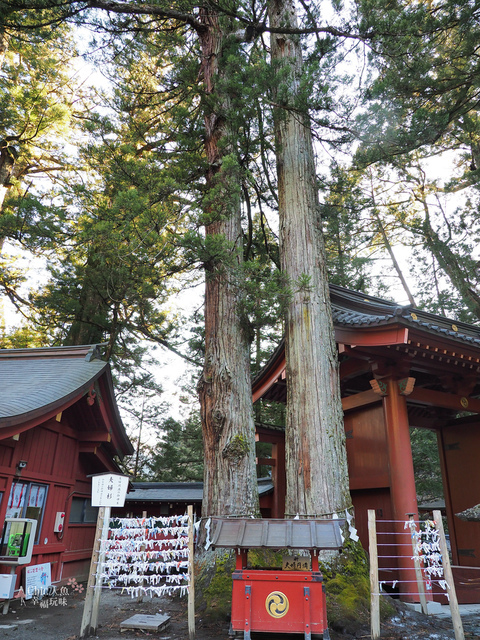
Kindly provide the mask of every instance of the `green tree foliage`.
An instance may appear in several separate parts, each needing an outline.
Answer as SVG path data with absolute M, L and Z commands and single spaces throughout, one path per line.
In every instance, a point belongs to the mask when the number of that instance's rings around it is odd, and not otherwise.
M 0 243 L 2 250 L 6 241 L 14 252 L 26 250 L 35 255 L 51 255 L 62 240 L 59 236 L 63 231 L 64 211 L 57 199 L 59 184 L 71 173 L 75 152 L 72 140 L 80 135 L 79 114 L 88 107 L 88 96 L 75 69 L 77 57 L 71 27 L 62 24 L 57 33 L 48 28 L 31 30 L 21 33 L 0 25 Z M 23 307 L 25 313 L 30 314 L 29 305 L 21 289 L 26 276 L 9 257 L 9 251 L 3 251 L 0 267 L 0 287 L 14 305 Z
M 474 321 L 479 318 L 476 265 L 478 260 L 476 249 L 478 230 L 478 143 L 480 131 L 478 114 L 479 70 L 478 66 L 479 8 L 475 3 L 448 2 L 440 7 L 431 4 L 389 5 L 369 1 L 361 4 L 362 30 L 371 34 L 369 56 L 371 64 L 370 84 L 365 94 L 365 113 L 357 121 L 362 142 L 354 159 L 359 167 L 383 162 L 383 170 L 374 169 L 377 186 L 380 175 L 390 168 L 390 180 L 395 186 L 388 203 L 384 200 L 383 206 L 390 207 L 403 231 L 402 241 L 412 246 L 411 270 L 422 284 L 414 296 L 420 306 L 461 319 Z
M 150 450 L 150 454 L 146 462 L 147 471 L 149 480 L 163 482 L 197 482 L 203 480 L 203 459 L 202 430 L 199 415 L 192 413 L 185 421 L 181 422 L 169 417 L 157 425 L 157 432 L 159 437 L 156 444 Z
M 370 101 L 368 119 L 373 127 L 367 129 L 368 153 L 388 159 L 393 155 L 435 143 L 445 137 L 450 138 L 450 143 L 456 147 L 466 144 L 476 146 L 474 129 L 478 111 L 479 65 L 477 52 L 479 37 L 479 7 L 474 3 L 449 1 L 440 7 L 430 3 L 391 4 L 368 0 L 360 4 L 362 32 L 370 33 L 370 59 L 376 74 L 367 94 Z
M 85 130 L 92 136 L 80 157 L 91 169 L 72 178 L 56 217 L 55 242 L 62 245 L 51 263 L 52 281 L 33 298 L 41 321 L 53 339 L 69 342 L 107 340 L 110 353 L 119 359 L 142 353 L 141 338 L 169 345 L 176 324 L 167 311 L 167 297 L 176 291 L 171 279 L 191 267 L 205 269 L 207 290 L 205 347 L 206 363 L 202 381 L 203 422 L 212 455 L 218 463 L 220 434 L 228 433 L 223 450 L 237 460 L 236 431 L 252 421 L 236 407 L 237 425 L 227 411 L 242 386 L 243 404 L 249 390 L 247 349 L 254 338 L 257 368 L 262 362 L 266 336 L 274 330 L 275 317 L 290 294 L 308 294 L 312 277 L 303 270 L 292 283 L 276 272 L 279 262 L 265 226 L 267 209 L 278 209 L 271 125 L 298 124 L 312 131 L 318 153 L 360 138 L 356 170 L 378 161 L 393 166 L 401 187 L 385 189 L 389 176 L 375 168 L 364 174 L 331 170 L 333 188 L 320 210 L 327 241 L 331 277 L 341 283 L 370 289 L 372 280 L 366 261 L 383 253 L 392 259 L 392 246 L 398 241 L 426 246 L 439 270 L 458 263 L 458 274 L 467 266 L 469 289 L 474 291 L 473 262 L 467 264 L 462 226 L 475 219 L 476 198 L 469 198 L 468 216 L 442 233 L 440 208 L 433 217 L 431 200 L 422 199 L 420 182 L 414 170 L 412 150 L 418 147 L 424 156 L 446 150 L 455 151 L 462 162 L 454 179 L 444 189 L 475 188 L 477 131 L 476 110 L 476 7 L 458 2 L 434 8 L 430 5 L 390 5 L 372 0 L 358 4 L 360 20 L 334 9 L 330 25 L 323 22 L 318 3 L 305 4 L 299 24 L 269 25 L 264 5 L 240 2 L 197 5 L 183 1 L 147 5 L 96 1 L 58 3 L 47 0 L 0 0 L 1 23 L 12 38 L 25 32 L 25 28 L 55 26 L 69 20 L 93 26 L 97 48 L 110 61 L 103 68 L 116 88 L 109 105 L 98 95 L 98 111 L 85 114 Z M 302 48 L 306 65 L 297 74 L 292 91 L 291 61 L 268 60 L 269 31 Z M 370 49 L 371 78 L 363 107 L 369 113 L 352 125 L 364 76 L 346 69 L 352 50 L 361 51 L 362 43 Z M 234 323 L 239 332 L 225 342 L 239 348 L 230 363 L 218 359 L 219 340 Z M 283 171 L 284 149 L 281 143 L 276 148 L 279 165 Z M 31 220 L 42 218 L 31 203 Z M 312 168 L 307 184 L 316 185 Z M 11 235 L 21 233 L 14 220 Z M 231 310 L 226 328 L 220 323 Z M 242 361 L 241 374 L 232 366 Z M 217 402 L 224 392 L 229 402 Z
M 412 452 L 415 475 L 417 495 L 419 502 L 442 498 L 443 496 L 443 488 L 438 447 L 437 436 L 435 432 L 424 429 L 416 428 L 411 430 Z
M 37 176 L 57 177 L 71 166 L 69 154 L 65 146 L 72 142 L 77 123 L 76 119 L 82 109 L 87 108 L 87 98 L 75 71 L 74 62 L 77 57 L 72 32 L 68 25 L 62 25 L 56 33 L 44 28 L 18 33 L 0 25 L 0 208 L 7 192 L 12 197 L 26 196 L 26 203 L 15 201 L 16 210 L 24 203 L 24 221 L 23 240 L 28 236 L 27 229 L 36 236 L 32 222 L 32 194 L 21 192 L 22 184 L 28 179 L 32 180 Z M 6 237 L 12 226 L 11 220 L 2 221 L 2 237 Z M 41 227 L 45 211 L 40 208 L 36 215 Z M 37 193 L 42 189 L 37 179 Z

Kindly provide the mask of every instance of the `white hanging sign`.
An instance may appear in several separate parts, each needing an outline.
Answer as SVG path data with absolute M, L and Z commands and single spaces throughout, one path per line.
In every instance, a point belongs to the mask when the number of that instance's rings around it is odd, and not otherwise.
M 92 476 L 92 497 L 91 504 L 95 507 L 122 507 L 124 506 L 129 480 L 128 476 L 111 473 L 105 473 Z

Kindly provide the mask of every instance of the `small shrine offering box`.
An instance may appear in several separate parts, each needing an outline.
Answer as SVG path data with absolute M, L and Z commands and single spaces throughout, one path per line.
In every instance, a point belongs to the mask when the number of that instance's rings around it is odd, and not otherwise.
M 342 543 L 340 527 L 344 521 L 336 520 L 279 520 L 257 519 L 218 519 L 213 520 L 214 526 L 211 545 L 215 548 L 230 548 L 236 551 L 236 568 L 233 574 L 232 611 L 231 622 L 233 631 L 243 631 L 245 640 L 251 640 L 251 632 L 290 633 L 303 633 L 305 640 L 311 640 L 313 634 L 322 634 L 324 640 L 329 638 L 327 623 L 325 593 L 322 574 L 319 569 L 318 554 L 320 550 L 340 550 Z M 287 552 L 282 568 L 249 569 L 247 561 L 248 550 L 261 548 Z M 307 554 L 303 556 L 294 552 L 300 550 Z

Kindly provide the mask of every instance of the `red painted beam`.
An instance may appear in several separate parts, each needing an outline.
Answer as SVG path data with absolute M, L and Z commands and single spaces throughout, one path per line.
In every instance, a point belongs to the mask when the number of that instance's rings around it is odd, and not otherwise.
M 431 390 L 423 388 L 414 388 L 412 392 L 408 397 L 408 402 L 412 401 L 417 404 L 440 407 L 460 411 L 469 411 L 473 413 L 480 413 L 480 400 L 475 398 L 470 398 L 466 396 Z
M 342 398 L 342 407 L 344 412 L 352 409 L 372 404 L 381 402 L 381 397 L 376 392 L 371 389 L 366 391 Z
M 360 330 L 340 328 L 335 328 L 335 339 L 338 344 L 365 346 L 380 346 L 400 344 L 407 344 L 408 340 L 408 328 L 396 325 L 388 327 L 379 327 L 366 330 Z
M 264 395 L 275 383 L 282 375 L 286 367 L 285 362 L 285 358 L 284 356 L 278 359 L 276 364 L 265 378 L 263 375 L 253 386 L 252 390 L 253 394 L 253 401 L 254 403 Z

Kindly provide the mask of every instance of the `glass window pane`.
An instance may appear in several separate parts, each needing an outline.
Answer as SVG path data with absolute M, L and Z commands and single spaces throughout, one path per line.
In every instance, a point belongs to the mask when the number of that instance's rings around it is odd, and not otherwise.
M 17 481 L 12 484 L 6 512 L 6 518 L 18 518 L 23 517 L 23 509 L 25 504 L 25 500 L 28 489 L 28 483 Z
M 85 499 L 77 497 L 73 497 L 70 511 L 69 522 L 72 523 L 81 523 L 83 518 L 84 505 Z
M 44 485 L 31 484 L 30 486 L 27 505 L 25 511 L 25 517 L 31 519 L 37 520 L 36 540 L 34 541 L 37 543 L 40 536 L 41 525 L 43 517 L 44 505 L 47 493 L 47 487 Z
M 92 507 L 91 505 L 91 501 L 90 499 L 86 499 L 84 519 L 84 522 L 89 523 L 93 523 L 97 521 L 98 515 L 98 507 Z

